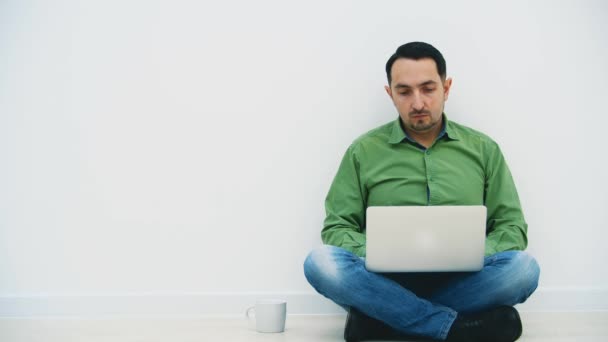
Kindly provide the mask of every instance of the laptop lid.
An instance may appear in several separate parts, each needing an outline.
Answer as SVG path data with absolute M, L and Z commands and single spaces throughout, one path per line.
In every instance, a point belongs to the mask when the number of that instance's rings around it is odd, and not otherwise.
M 367 269 L 374 272 L 449 272 L 478 271 L 483 267 L 485 247 L 486 217 L 486 206 L 378 206 L 367 208 L 366 219 L 366 255 L 365 264 Z

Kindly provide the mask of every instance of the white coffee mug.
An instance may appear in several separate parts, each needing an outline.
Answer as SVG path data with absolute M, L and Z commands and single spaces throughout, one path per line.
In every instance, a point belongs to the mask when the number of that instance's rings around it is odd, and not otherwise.
M 254 306 L 247 309 L 245 314 L 248 320 L 251 321 L 252 317 L 249 313 L 253 311 L 255 320 L 256 330 L 263 333 L 276 333 L 283 332 L 285 328 L 286 314 L 286 301 L 275 299 L 265 299 L 263 300 L 258 300 Z

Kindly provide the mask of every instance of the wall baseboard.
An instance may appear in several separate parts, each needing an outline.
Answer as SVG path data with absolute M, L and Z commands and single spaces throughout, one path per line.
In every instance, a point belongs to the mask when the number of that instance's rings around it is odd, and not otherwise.
M 172 294 L 139 293 L 115 295 L 30 295 L 0 296 L 0 318 L 15 317 L 83 317 L 133 316 L 242 316 L 247 308 L 255 303 L 257 298 L 280 298 L 288 301 L 288 313 L 294 315 L 319 314 L 345 314 L 344 310 L 319 294 L 302 292 L 286 292 L 284 293 L 194 293 Z M 539 288 L 536 292 L 526 303 L 518 305 L 518 310 L 531 312 L 544 311 L 608 311 L 608 289 L 554 288 Z

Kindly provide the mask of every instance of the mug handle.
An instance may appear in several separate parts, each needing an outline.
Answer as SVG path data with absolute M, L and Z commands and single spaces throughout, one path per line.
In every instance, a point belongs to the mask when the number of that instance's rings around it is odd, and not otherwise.
M 251 310 L 254 310 L 255 312 L 255 307 L 253 306 L 251 307 L 250 307 L 246 310 L 245 315 L 248 320 L 251 319 L 250 314 L 249 314 Z

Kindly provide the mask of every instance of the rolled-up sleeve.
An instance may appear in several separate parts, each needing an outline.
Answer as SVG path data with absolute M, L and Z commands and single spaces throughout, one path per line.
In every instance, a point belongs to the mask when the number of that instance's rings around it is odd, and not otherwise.
M 366 238 L 364 233 L 366 200 L 365 188 L 361 183 L 359 174 L 360 170 L 356 155 L 356 145 L 351 145 L 346 152 L 338 169 L 326 198 L 325 203 L 326 217 L 324 221 L 324 226 L 321 233 L 322 241 L 326 244 L 337 246 L 350 251 L 359 256 L 364 257 L 366 253 Z
M 500 252 L 510 250 L 524 250 L 527 246 L 527 230 L 528 226 L 525 221 L 517 191 L 510 171 L 500 149 L 496 143 L 488 144 L 487 155 L 487 165 L 484 196 L 484 201 L 488 212 L 486 245 L 485 254 L 490 255 Z

